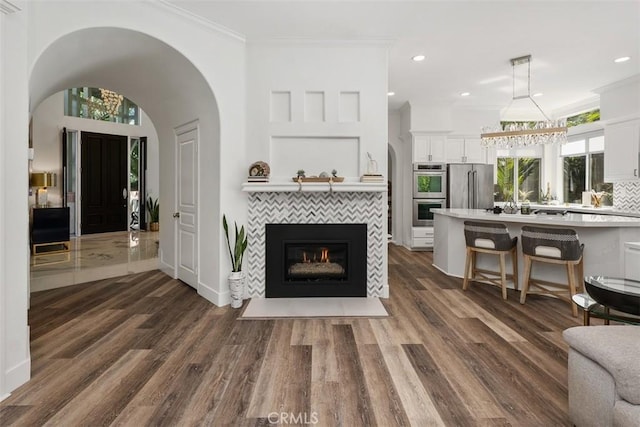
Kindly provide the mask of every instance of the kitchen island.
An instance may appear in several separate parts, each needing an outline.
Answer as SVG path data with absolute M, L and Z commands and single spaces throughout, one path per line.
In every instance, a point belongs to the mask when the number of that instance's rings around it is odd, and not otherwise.
M 574 229 L 578 234 L 580 242 L 584 244 L 584 275 L 624 277 L 624 242 L 640 241 L 640 218 L 582 213 L 569 213 L 565 215 L 550 215 L 496 214 L 476 209 L 434 209 L 434 247 L 433 254 L 434 266 L 448 275 L 463 278 L 464 272 L 466 245 L 464 235 L 464 220 L 500 222 L 506 224 L 512 237 L 518 236 L 519 283 L 522 284 L 523 261 L 522 257 L 521 234 L 522 226 L 557 227 Z M 533 264 L 532 277 L 553 281 L 566 282 L 566 269 L 561 266 Z M 499 271 L 497 257 L 485 254 L 478 254 L 478 267 Z M 507 271 L 511 271 L 510 259 L 507 266 Z

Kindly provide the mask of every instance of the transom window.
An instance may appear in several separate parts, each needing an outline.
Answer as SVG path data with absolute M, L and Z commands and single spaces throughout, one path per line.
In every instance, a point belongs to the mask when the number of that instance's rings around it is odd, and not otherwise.
M 98 88 L 81 87 L 83 88 L 70 88 L 64 92 L 64 113 L 68 116 L 85 118 L 134 125 L 140 125 L 140 110 L 138 106 L 126 97 L 122 97 L 117 107 L 112 103 L 112 99 L 120 95 Z

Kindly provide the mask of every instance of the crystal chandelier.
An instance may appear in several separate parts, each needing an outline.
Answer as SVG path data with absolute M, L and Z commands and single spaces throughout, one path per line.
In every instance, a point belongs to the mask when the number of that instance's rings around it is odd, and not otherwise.
M 108 114 L 112 116 L 116 114 L 123 100 L 123 96 L 118 94 L 115 92 L 106 89 L 100 88 L 101 96 L 103 103 L 105 109 Z
M 481 138 L 482 146 L 495 146 L 501 148 L 511 148 L 542 144 L 557 143 L 566 143 L 567 139 L 566 135 L 567 131 L 566 123 L 566 119 L 556 120 L 550 120 L 540 107 L 533 99 L 530 94 L 530 89 L 531 73 L 530 69 L 531 55 L 515 58 L 510 60 L 513 70 L 513 95 L 512 100 L 505 112 L 510 108 L 514 100 L 524 99 L 528 99 L 537 109 L 541 113 L 545 120 L 536 122 L 515 122 L 507 124 L 503 127 L 501 124 L 495 128 L 486 127 L 482 129 Z M 517 65 L 527 64 L 527 91 L 526 95 L 516 96 L 516 81 L 515 70 Z

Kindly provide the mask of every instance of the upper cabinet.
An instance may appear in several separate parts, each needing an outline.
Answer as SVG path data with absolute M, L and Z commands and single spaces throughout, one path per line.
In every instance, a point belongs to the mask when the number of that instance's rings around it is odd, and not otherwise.
M 640 178 L 639 152 L 640 154 L 640 119 L 626 121 L 612 124 L 606 124 L 605 130 L 604 182 L 610 182 L 633 180 Z
M 430 162 L 446 162 L 445 151 L 445 146 L 446 136 L 442 135 L 434 135 L 412 134 L 413 154 L 413 163 Z
M 446 163 L 487 163 L 487 149 L 481 146 L 481 142 L 480 138 L 447 138 L 446 149 Z

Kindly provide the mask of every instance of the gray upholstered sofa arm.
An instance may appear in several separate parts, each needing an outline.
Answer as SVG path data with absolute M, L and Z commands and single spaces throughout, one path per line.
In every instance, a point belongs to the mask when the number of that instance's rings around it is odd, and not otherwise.
M 569 345 L 569 412 L 571 420 L 577 427 L 600 426 L 640 426 L 640 326 L 598 326 L 576 327 L 565 330 L 563 334 L 565 340 Z

